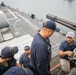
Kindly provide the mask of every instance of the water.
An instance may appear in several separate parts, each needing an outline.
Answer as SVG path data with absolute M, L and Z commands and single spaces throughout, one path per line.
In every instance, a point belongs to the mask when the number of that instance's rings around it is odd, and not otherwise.
M 51 14 L 55 15 L 61 18 L 71 21 L 76 23 L 76 0 L 0 0 L 0 4 L 2 1 L 8 6 L 10 6 L 14 8 L 18 8 L 20 11 L 24 11 L 26 13 L 31 14 L 31 13 L 35 14 L 37 18 L 42 19 L 44 20 L 42 21 L 46 21 L 47 19 L 46 18 L 46 14 L 50 13 Z

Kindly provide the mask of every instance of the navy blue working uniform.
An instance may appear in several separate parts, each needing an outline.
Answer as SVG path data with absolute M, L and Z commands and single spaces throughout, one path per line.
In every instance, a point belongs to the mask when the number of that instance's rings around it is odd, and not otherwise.
M 51 53 L 51 47 L 49 39 L 44 39 L 39 33 L 37 34 L 36 34 L 32 43 L 31 50 L 31 58 L 30 62 L 31 60 L 31 65 L 35 74 L 36 75 L 51 75 L 50 71 L 50 67 Z
M 24 52 L 20 57 L 19 62 L 21 65 L 22 63 L 25 68 L 28 67 L 26 68 L 31 68 L 30 63 L 30 58 L 28 58 L 28 57 Z
M 74 41 L 71 45 L 67 43 L 69 42 L 66 41 L 64 41 L 60 44 L 59 49 L 60 50 L 64 52 L 67 51 L 73 51 L 76 47 L 76 41 Z M 64 59 L 68 60 L 68 56 L 67 55 L 63 57 L 59 57 L 62 59 Z

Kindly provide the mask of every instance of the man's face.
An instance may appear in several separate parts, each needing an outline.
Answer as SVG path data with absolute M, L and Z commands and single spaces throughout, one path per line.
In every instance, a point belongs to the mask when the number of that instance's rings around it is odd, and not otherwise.
M 66 39 L 69 44 L 73 44 L 72 43 L 74 40 L 75 39 L 71 37 L 67 37 Z
M 48 32 L 48 38 L 52 36 L 54 32 L 55 31 L 50 29 Z
M 30 54 L 30 50 L 25 50 L 25 52 L 28 56 Z

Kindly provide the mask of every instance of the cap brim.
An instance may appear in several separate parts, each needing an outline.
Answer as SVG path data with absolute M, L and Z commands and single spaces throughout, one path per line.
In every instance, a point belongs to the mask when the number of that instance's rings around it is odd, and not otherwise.
M 18 47 L 16 46 L 14 47 L 13 48 L 13 54 L 16 54 L 18 51 Z
M 58 28 L 56 28 L 55 31 L 58 32 L 61 30 Z
M 73 38 L 74 38 L 74 37 L 67 35 L 66 38 L 68 37 Z

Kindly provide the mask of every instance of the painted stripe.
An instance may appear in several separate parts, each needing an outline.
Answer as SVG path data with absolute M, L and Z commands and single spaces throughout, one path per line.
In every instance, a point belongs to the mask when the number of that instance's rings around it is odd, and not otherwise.
M 14 17 L 14 18 L 7 19 L 10 20 L 17 19 L 17 17 L 8 9 L 4 9 L 1 11 L 6 11 L 6 10 L 10 13 L 4 15 L 12 14 Z
M 8 9 L 9 12 L 16 18 L 18 18 L 14 15 L 16 14 L 14 14 Z
M 52 46 L 52 48 L 53 48 L 59 45 L 60 43 L 55 44 L 57 45 Z
M 54 66 L 54 67 L 49 70 L 52 71 L 59 66 L 60 66 L 60 63 Z

